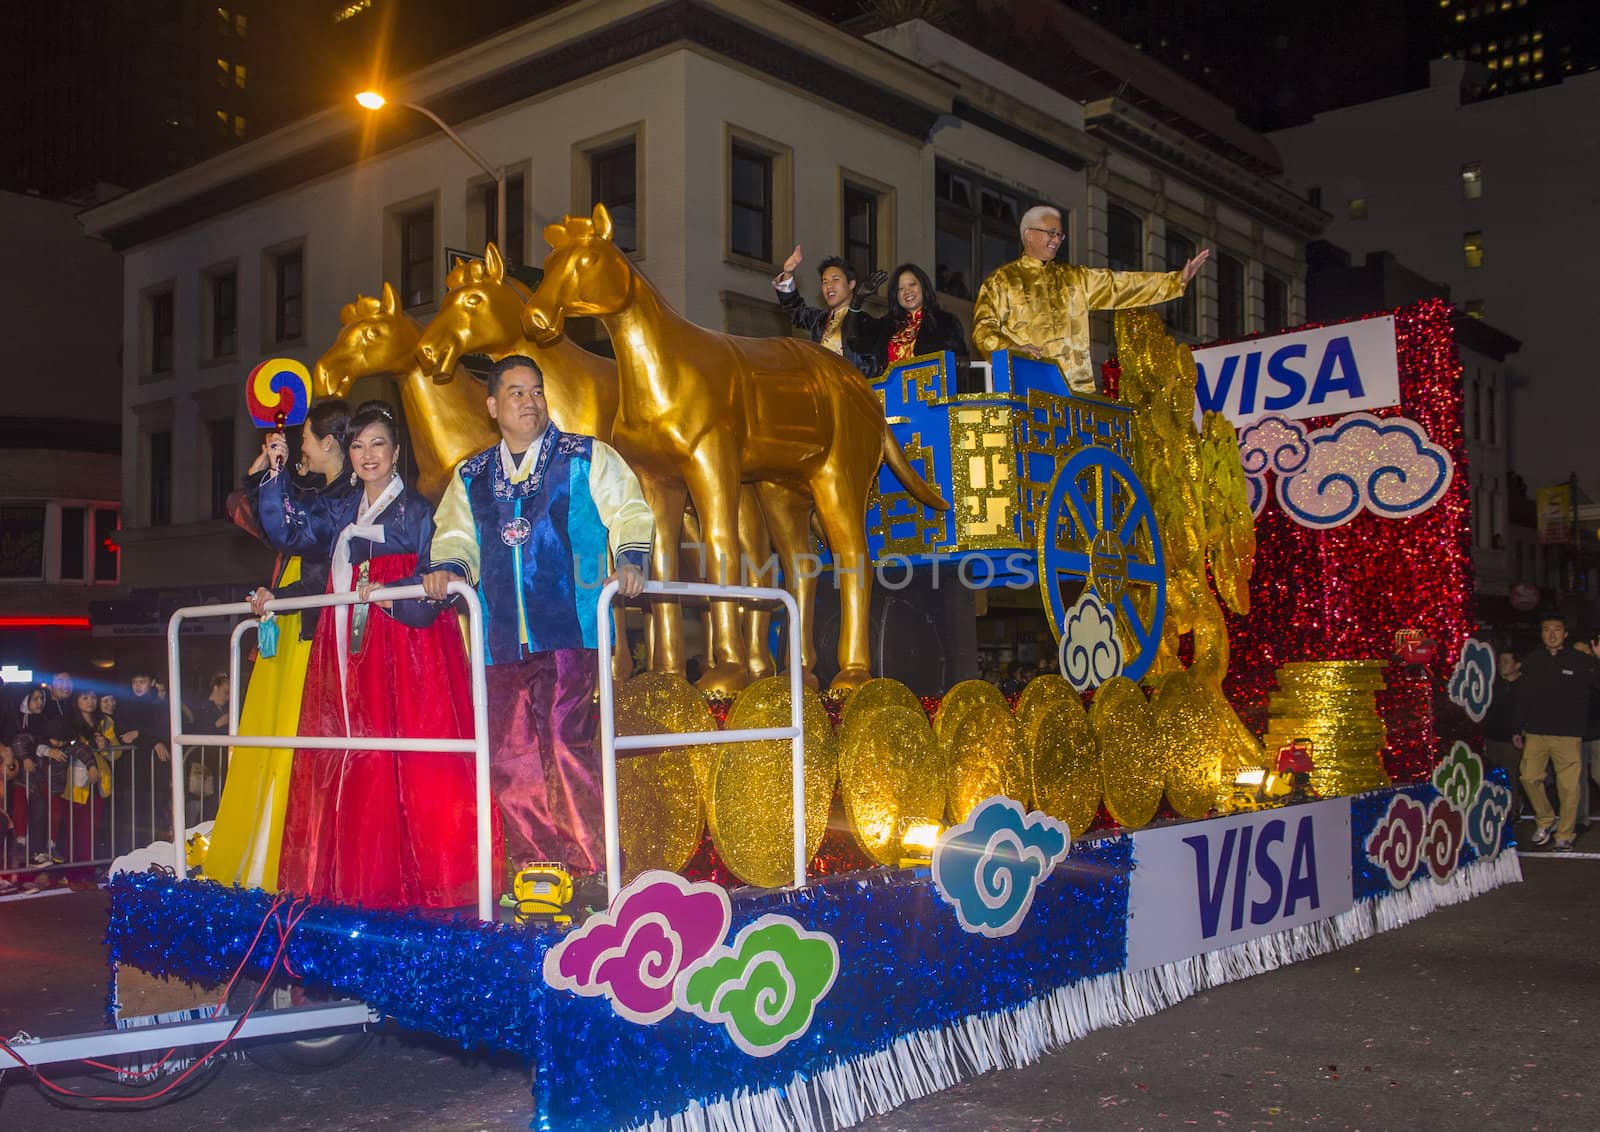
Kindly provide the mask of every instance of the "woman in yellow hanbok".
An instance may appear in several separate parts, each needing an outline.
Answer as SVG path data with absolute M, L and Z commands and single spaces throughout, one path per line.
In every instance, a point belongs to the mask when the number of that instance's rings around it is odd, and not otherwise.
M 203 864 L 204 875 L 220 882 L 276 892 L 280 847 L 293 754 L 290 749 L 234 748 Z M 240 713 L 240 735 L 297 735 L 303 689 L 318 612 L 276 614 L 277 635 L 275 655 L 259 657 L 251 673 Z M 360 490 L 352 482 L 346 453 L 349 406 L 341 399 L 324 399 L 312 405 L 301 432 L 301 459 L 294 489 L 307 504 L 313 496 L 336 497 Z M 271 588 L 259 587 L 249 597 L 257 611 L 270 598 L 325 594 L 329 567 L 325 554 L 303 559 L 280 552 Z M 261 482 L 286 452 L 281 433 L 269 433 L 260 453 L 247 472 L 239 506 L 231 510 L 236 523 L 267 541 L 255 519 L 255 499 Z

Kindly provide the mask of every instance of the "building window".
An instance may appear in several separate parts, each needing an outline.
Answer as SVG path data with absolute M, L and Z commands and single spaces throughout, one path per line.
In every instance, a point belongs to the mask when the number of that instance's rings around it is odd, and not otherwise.
M 505 262 L 511 264 L 523 264 L 525 253 L 525 203 L 523 174 L 506 175 L 505 183 L 506 203 L 506 237 L 501 239 L 497 229 L 498 185 L 492 180 L 481 187 L 481 202 L 483 213 L 483 229 L 486 234 L 486 242 L 495 241 Z
M 1368 203 L 1366 197 L 1350 198 L 1347 204 L 1347 214 L 1349 219 L 1355 221 L 1366 220 L 1368 213 Z
M 174 295 L 171 289 L 149 294 L 146 299 L 149 324 L 148 372 L 152 374 L 164 374 L 172 371 L 174 363 Z
M 735 254 L 766 262 L 772 261 L 774 212 L 773 201 L 773 157 L 734 141 L 731 150 L 730 211 L 730 250 Z
M 1469 429 L 1472 440 L 1481 440 L 1480 423 L 1481 418 L 1480 381 L 1475 376 L 1470 382 L 1469 415 Z
M 94 510 L 93 547 L 94 581 L 115 583 L 120 580 L 120 549 L 115 539 L 116 532 L 120 529 L 120 511 L 116 508 L 99 507 Z
M 86 524 L 88 509 L 82 506 L 63 505 L 60 509 L 60 528 L 58 574 L 60 581 L 84 581 L 86 568 Z
M 1019 227 L 1022 208 L 1015 192 L 944 162 L 936 164 L 936 290 L 955 298 L 972 299 L 981 281 L 994 270 L 1020 255 Z M 1057 255 L 1064 259 L 1071 253 L 1064 242 Z
M 1110 205 L 1107 209 L 1107 263 L 1113 271 L 1138 271 L 1143 269 L 1143 223 L 1139 216 L 1131 211 L 1116 205 Z
M 1197 316 L 1197 287 L 1192 280 L 1182 297 L 1161 305 L 1162 317 L 1169 329 L 1182 334 L 1195 335 Z M 1166 264 L 1169 271 L 1181 271 L 1185 264 L 1194 256 L 1196 248 L 1195 242 L 1177 230 L 1168 227 L 1166 233 Z
M 303 249 L 297 248 L 273 256 L 273 337 L 275 342 L 281 343 L 299 340 L 304 336 L 303 310 L 304 300 Z
M 172 518 L 172 433 L 166 430 L 150 433 L 148 439 L 149 452 L 148 471 L 149 523 L 153 526 L 168 525 Z
M 1307 191 L 1307 197 L 1308 203 L 1317 208 L 1321 209 L 1323 200 L 1323 192 L 1321 186 L 1312 186 Z
M 1285 329 L 1289 324 L 1289 287 L 1287 281 L 1270 273 L 1265 273 L 1263 281 L 1263 290 L 1265 331 L 1273 332 Z
M 1245 279 L 1243 262 L 1229 255 L 1220 252 L 1216 258 L 1218 282 L 1217 309 L 1218 325 L 1218 337 L 1225 339 L 1241 337 L 1244 333 Z
M 597 203 L 604 203 L 613 219 L 613 243 L 625 252 L 635 253 L 640 249 L 638 199 L 637 138 L 631 137 L 624 141 L 589 153 L 590 209 Z
M 1464 233 L 1463 244 L 1464 264 L 1467 269 L 1474 269 L 1479 268 L 1483 265 L 1484 249 L 1483 234 L 1480 230 Z
M 846 181 L 842 189 L 843 256 L 854 268 L 859 278 L 863 279 L 881 264 L 879 252 L 879 195 L 874 191 Z
M 240 89 L 244 89 L 247 84 L 247 68 L 245 64 L 241 63 L 236 63 L 233 68 L 233 77 L 234 85 Z
M 402 214 L 399 218 L 401 292 L 404 307 L 409 308 L 434 302 L 434 207 L 429 206 Z
M 242 139 L 246 136 L 247 126 L 245 117 L 241 115 L 234 115 L 232 121 L 234 136 L 238 139 Z
M 1490 444 L 1498 444 L 1497 417 L 1497 384 L 1492 376 L 1487 386 L 1485 407 L 1486 415 L 1484 438 Z
M 225 58 L 216 58 L 215 63 L 215 72 L 216 82 L 219 87 L 228 87 L 231 81 L 232 69 L 230 61 Z
M 236 460 L 234 423 L 231 417 L 214 419 L 206 421 L 206 433 L 210 458 L 210 518 L 223 519 L 227 517 L 226 500 L 233 488 L 236 474 Z
M 230 357 L 237 353 L 237 271 L 232 269 L 211 275 L 208 280 L 210 337 L 208 356 L 213 359 Z
M 1481 299 L 1472 299 L 1466 301 L 1465 308 L 1465 312 L 1469 317 L 1480 319 L 1485 318 L 1485 302 Z
M 234 24 L 235 34 L 237 38 L 242 40 L 247 38 L 249 29 L 248 16 L 243 13 L 236 13 L 234 17 Z
M 1461 171 L 1462 186 L 1465 199 L 1479 199 L 1482 195 L 1483 186 L 1482 173 L 1482 167 L 1479 161 L 1462 164 Z
M 44 504 L 0 504 L 0 580 L 42 580 L 44 576 L 44 546 L 46 519 L 46 508 Z

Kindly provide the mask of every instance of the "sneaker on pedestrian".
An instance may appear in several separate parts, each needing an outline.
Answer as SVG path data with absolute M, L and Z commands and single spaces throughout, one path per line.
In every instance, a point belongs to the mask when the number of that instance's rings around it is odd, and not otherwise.
M 1529 838 L 1530 844 L 1536 847 L 1541 847 L 1549 843 L 1552 837 L 1553 831 L 1552 827 L 1541 827 L 1536 827 Z
M 1573 851 L 1574 845 L 1572 839 L 1557 839 L 1552 847 L 1552 851 L 1558 853 L 1569 853 Z

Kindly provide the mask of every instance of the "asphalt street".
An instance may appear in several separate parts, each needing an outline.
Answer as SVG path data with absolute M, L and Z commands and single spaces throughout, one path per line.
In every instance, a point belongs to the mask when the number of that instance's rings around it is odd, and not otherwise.
M 978 1130 L 1231 1128 L 1580 1130 L 1600 1128 L 1594 1030 L 1600 1015 L 1600 859 L 1524 857 L 1525 881 L 1327 956 L 1216 989 L 1134 1024 L 1096 1032 L 1026 1068 L 984 1075 L 858 1126 L 868 1132 L 974 1132 Z M 245 1061 L 224 1063 L 194 1095 L 150 1111 L 87 1112 L 53 1101 L 16 1071 L 0 1081 L 0 1128 L 37 1130 L 364 1129 L 510 1130 L 527 1128 L 532 1114 L 527 1069 L 518 1062 L 468 1057 L 429 1036 L 386 1031 L 362 1057 L 338 1069 L 287 1077 Z M 98 941 L 52 939 L 98 914 L 96 893 L 43 900 L 26 918 L 0 904 L 0 1031 L 66 1032 L 100 1008 L 102 987 L 87 987 Z M 61 1078 L 61 1084 L 80 1089 L 100 1088 L 93 1078 Z M 1600 829 L 1578 843 L 1600 856 Z

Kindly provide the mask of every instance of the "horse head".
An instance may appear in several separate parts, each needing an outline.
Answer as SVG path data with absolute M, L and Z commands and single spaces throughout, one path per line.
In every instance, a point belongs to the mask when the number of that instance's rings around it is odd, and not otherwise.
M 483 261 L 459 261 L 447 276 L 447 292 L 438 311 L 415 346 L 415 356 L 424 371 L 437 382 L 447 382 L 462 356 L 470 354 L 501 355 L 522 339 L 521 322 L 523 305 L 528 301 L 527 289 L 506 275 L 505 264 L 495 244 L 488 243 Z
M 565 216 L 562 223 L 547 225 L 543 234 L 553 249 L 544 264 L 544 279 L 521 315 L 521 325 L 530 340 L 546 345 L 558 338 L 567 316 L 600 317 L 621 311 L 630 301 L 634 279 L 633 269 L 624 253 L 613 244 L 613 222 L 604 204 L 596 204 L 590 217 Z
M 344 396 L 356 379 L 373 374 L 402 372 L 409 368 L 420 331 L 416 323 L 402 312 L 394 288 L 384 282 L 380 298 L 358 296 L 355 302 L 345 305 L 340 312 L 341 330 L 333 345 L 317 360 L 312 372 L 314 386 L 320 396 Z

